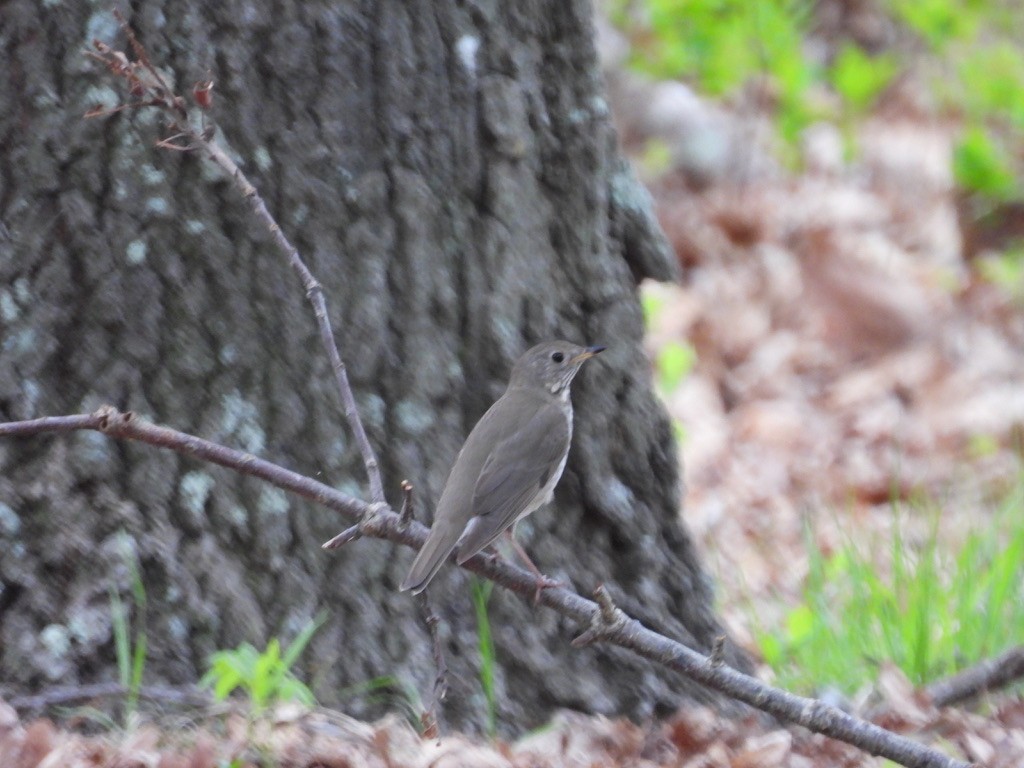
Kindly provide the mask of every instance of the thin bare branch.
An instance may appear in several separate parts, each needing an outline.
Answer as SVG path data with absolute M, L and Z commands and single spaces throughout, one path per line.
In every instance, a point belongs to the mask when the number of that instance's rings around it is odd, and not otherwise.
M 296 249 L 285 236 L 256 189 L 220 145 L 198 133 L 193 133 L 191 137 L 215 164 L 227 172 L 245 199 L 249 201 L 254 214 L 269 231 L 278 247 L 287 257 L 290 264 L 302 281 L 308 299 L 313 307 L 323 346 L 328 355 L 341 396 L 345 414 L 359 446 L 370 484 L 371 501 L 381 502 L 385 500 L 378 461 L 364 429 L 347 375 L 347 370 L 336 345 L 328 314 L 322 287 L 305 265 Z
M 86 700 L 126 695 L 129 691 L 127 687 L 117 683 L 98 683 L 75 686 L 64 686 L 47 689 L 35 695 L 6 697 L 5 701 L 17 710 L 41 711 L 56 706 L 61 706 Z M 213 703 L 213 698 L 209 693 L 198 688 L 174 688 L 163 686 L 141 686 L 138 692 L 140 698 L 185 706 L 207 706 Z
M 947 678 L 935 682 L 927 686 L 925 690 L 934 705 L 938 707 L 943 707 L 969 699 L 988 691 L 1004 687 L 1017 680 L 1024 678 L 1024 645 L 1018 645 L 994 658 L 983 661 Z
M 372 501 L 382 503 L 385 499 L 379 464 L 362 423 L 348 377 L 346 367 L 340 355 L 328 315 L 326 302 L 322 288 L 269 211 L 258 191 L 233 160 L 214 139 L 215 132 L 207 127 L 198 128 L 190 121 L 185 100 L 173 92 L 163 75 L 150 61 L 143 45 L 139 42 L 130 26 L 118 15 L 118 20 L 128 39 L 136 60 L 132 62 L 124 52 L 115 50 L 98 40 L 94 44 L 95 51 L 86 51 L 87 55 L 104 63 L 110 72 L 126 81 L 133 101 L 114 109 L 153 107 L 161 109 L 170 119 L 174 135 L 157 141 L 157 146 L 176 151 L 200 150 L 210 160 L 225 172 L 244 199 L 248 201 L 256 218 L 270 233 L 275 243 L 299 278 L 313 309 L 321 341 L 332 367 L 346 418 L 353 432 L 366 469 Z M 86 116 L 98 116 L 107 112 L 92 110 Z M 176 138 L 187 138 L 187 143 L 175 143 Z
M 600 588 L 595 603 L 561 586 L 542 590 L 538 602 L 589 628 L 594 634 L 587 642 L 601 641 L 625 648 L 758 709 L 911 768 L 967 768 L 971 765 L 855 717 L 821 701 L 800 697 L 772 687 L 647 628 L 615 606 L 606 589 Z M 168 428 L 151 425 L 134 415 L 105 406 L 93 414 L 44 418 L 0 425 L 0 436 L 25 436 L 93 429 L 112 437 L 138 440 L 200 459 L 204 459 L 265 480 L 281 488 L 334 509 L 358 524 L 363 536 L 382 539 L 417 549 L 425 542 L 429 529 L 414 520 L 405 525 L 401 516 L 382 503 L 370 504 L 339 492 L 330 487 L 256 457 Z M 478 553 L 461 567 L 527 597 L 535 596 L 536 580 L 531 573 L 506 561 Z
M 45 433 L 64 433 L 82 430 L 97 430 L 112 437 L 135 440 L 224 466 L 244 474 L 260 478 L 278 487 L 333 509 L 352 519 L 359 519 L 371 506 L 361 500 L 351 497 L 324 484 L 265 460 L 192 435 L 149 423 L 131 412 L 121 412 L 110 406 L 104 406 L 92 414 L 50 417 L 18 422 L 0 423 L 0 436 L 27 436 Z
M 431 731 L 429 738 L 437 738 L 440 734 L 440 719 L 439 714 L 443 701 L 447 698 L 448 686 L 448 668 L 439 629 L 441 621 L 428 597 L 428 593 L 424 591 L 415 597 L 420 609 L 422 619 L 427 627 L 431 638 L 433 654 L 436 672 L 434 685 L 431 694 L 432 698 L 423 715 L 424 724 L 428 726 L 425 731 Z
M 145 48 L 138 40 L 132 28 L 119 10 L 115 9 L 114 15 L 126 37 L 140 65 L 150 74 L 157 87 L 157 95 L 165 98 L 170 97 L 176 118 L 187 122 L 188 116 L 183 100 L 174 98 L 173 90 L 162 74 L 152 63 Z

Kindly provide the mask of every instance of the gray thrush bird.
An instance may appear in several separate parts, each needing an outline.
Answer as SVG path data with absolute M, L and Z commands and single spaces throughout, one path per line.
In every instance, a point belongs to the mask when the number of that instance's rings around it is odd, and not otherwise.
M 550 341 L 531 348 L 514 364 L 508 387 L 474 427 L 457 456 L 437 506 L 431 531 L 400 588 L 421 593 L 457 545 L 457 563 L 463 564 L 523 518 L 550 501 L 565 466 L 571 441 L 573 417 L 569 385 L 585 361 L 604 350 L 602 346 L 582 347 L 563 341 Z M 538 589 L 554 584 L 543 578 L 512 538 L 513 543 L 538 578 Z

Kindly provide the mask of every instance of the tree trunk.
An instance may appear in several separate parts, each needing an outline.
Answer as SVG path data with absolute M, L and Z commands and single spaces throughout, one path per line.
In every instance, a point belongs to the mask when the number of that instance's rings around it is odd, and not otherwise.
M 219 133 L 322 284 L 367 429 L 380 456 L 390 502 L 400 504 L 399 480 L 410 479 L 425 517 L 469 428 L 503 389 L 511 361 L 532 342 L 557 337 L 610 347 L 576 379 L 575 443 L 554 504 L 520 525 L 520 539 L 541 569 L 587 593 L 603 582 L 624 608 L 650 625 L 702 649 L 721 631 L 712 613 L 710 585 L 681 522 L 677 456 L 668 419 L 652 392 L 636 283 L 673 276 L 673 257 L 652 219 L 646 194 L 617 154 L 593 45 L 587 0 L 515 3 L 281 0 L 268 3 L 139 0 L 123 10 L 156 64 L 188 95 L 194 82 L 212 76 Z M 82 54 L 94 39 L 126 46 L 107 5 L 8 0 L 0 10 L 2 187 L 0 197 L 0 417 L 8 420 L 91 410 L 108 402 L 170 426 L 250 451 L 366 498 L 365 477 L 300 285 L 232 187 L 198 155 L 153 148 L 165 128 L 152 110 L 83 121 L 87 108 L 123 101 L 121 85 Z M 434 676 L 431 646 L 411 597 L 396 591 L 414 553 L 363 540 L 330 554 L 318 547 L 345 524 L 333 514 L 250 479 L 147 447 L 84 432 L 74 437 L 0 441 L 0 676 L 17 691 L 115 678 L 110 589 L 130 600 L 134 562 L 147 595 L 148 681 L 193 682 L 214 650 L 278 636 L 287 641 L 322 608 L 331 615 L 305 655 L 302 672 L 323 702 L 370 715 L 369 703 L 345 698 L 344 688 L 384 676 L 426 692 Z M 557 707 L 644 716 L 702 692 L 623 652 L 568 647 L 578 628 L 499 590 L 488 607 L 496 647 L 499 718 L 511 730 L 539 724 Z M 444 714 L 463 728 L 483 722 L 475 617 L 467 574 L 448 566 L 430 588 L 442 616 L 453 687 Z

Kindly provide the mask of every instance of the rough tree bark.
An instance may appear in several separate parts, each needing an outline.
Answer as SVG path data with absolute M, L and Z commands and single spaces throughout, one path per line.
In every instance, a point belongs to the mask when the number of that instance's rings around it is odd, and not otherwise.
M 673 259 L 651 216 L 646 196 L 618 156 L 598 72 L 587 0 L 513 3 L 287 0 L 266 4 L 138 1 L 122 9 L 155 59 L 184 92 L 210 72 L 216 81 L 214 115 L 223 135 L 324 287 L 367 430 L 380 454 L 389 501 L 400 504 L 399 480 L 408 477 L 428 510 L 467 431 L 504 386 L 510 361 L 532 341 L 557 336 L 610 347 L 577 381 L 575 444 L 554 505 L 520 526 L 520 538 L 541 569 L 587 592 L 603 581 L 623 608 L 651 626 L 706 650 L 720 631 L 712 611 L 710 586 L 678 517 L 680 483 L 670 425 L 651 390 L 636 282 L 673 276 Z M 90 410 L 106 402 L 314 474 L 364 498 L 365 477 L 299 284 L 228 184 L 200 157 L 151 148 L 163 136 L 156 113 L 83 121 L 87 108 L 120 101 L 115 84 L 81 55 L 94 38 L 124 45 L 108 5 L 10 0 L 0 8 L 0 180 L 0 419 Z M 148 597 L 149 681 L 193 681 L 214 649 L 292 635 L 322 607 L 331 613 L 306 655 L 305 673 L 323 702 L 338 703 L 344 687 L 384 675 L 429 688 L 434 672 L 429 643 L 412 599 L 395 591 L 412 556 L 366 540 L 327 555 L 318 546 L 341 528 L 334 515 L 256 483 L 141 446 L 85 434 L 0 443 L 0 676 L 16 690 L 115 676 L 108 589 L 130 590 L 129 560 L 136 558 Z M 498 658 L 499 717 L 510 727 L 534 726 L 559 706 L 643 716 L 703 693 L 619 651 L 569 648 L 577 628 L 498 591 L 489 604 Z M 465 574 L 447 567 L 431 589 L 443 617 L 453 688 L 444 714 L 460 726 L 482 722 L 474 616 Z

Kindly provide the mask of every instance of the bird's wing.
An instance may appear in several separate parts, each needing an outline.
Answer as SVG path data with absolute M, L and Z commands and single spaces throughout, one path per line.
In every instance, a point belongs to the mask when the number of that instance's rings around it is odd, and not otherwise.
M 515 522 L 560 467 L 570 440 L 570 423 L 565 412 L 556 402 L 544 402 L 531 418 L 497 443 L 484 462 L 474 492 L 472 506 L 473 516 L 459 544 L 458 563 L 463 563 L 490 543 Z

